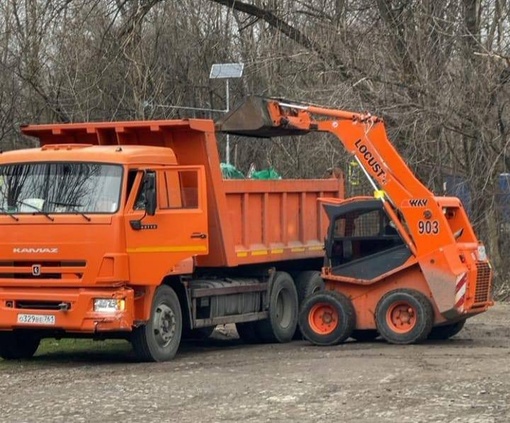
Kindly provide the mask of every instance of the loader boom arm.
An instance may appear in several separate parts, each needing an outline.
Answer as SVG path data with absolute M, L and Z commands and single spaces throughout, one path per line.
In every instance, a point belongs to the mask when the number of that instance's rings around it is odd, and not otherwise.
M 260 97 L 249 97 L 242 105 L 228 114 L 217 123 L 217 130 L 233 134 L 266 137 L 286 135 L 299 135 L 311 132 L 329 132 L 336 136 L 348 152 L 352 153 L 371 179 L 373 184 L 381 191 L 386 210 L 396 223 L 400 222 L 399 231 L 414 253 L 426 254 L 448 244 L 456 242 L 444 214 L 445 210 L 438 202 L 436 198 L 416 177 L 389 140 L 383 120 L 375 116 L 328 108 L 307 104 L 296 104 L 276 99 L 268 99 Z M 475 237 L 471 227 L 465 229 Z

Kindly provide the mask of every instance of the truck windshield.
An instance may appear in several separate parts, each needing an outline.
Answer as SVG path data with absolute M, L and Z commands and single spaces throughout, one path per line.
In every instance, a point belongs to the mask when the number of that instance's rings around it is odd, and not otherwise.
M 119 208 L 122 176 L 122 166 L 116 165 L 81 162 L 54 162 L 50 163 L 25 163 L 4 165 L 0 166 L 0 214 L 25 213 L 31 214 L 38 213 L 74 214 L 79 213 L 115 213 Z

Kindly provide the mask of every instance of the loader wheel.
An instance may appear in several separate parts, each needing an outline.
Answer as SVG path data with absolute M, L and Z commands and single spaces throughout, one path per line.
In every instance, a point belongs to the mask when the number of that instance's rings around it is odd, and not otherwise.
M 175 356 L 180 343 L 182 331 L 182 318 L 181 309 L 178 298 L 173 289 L 165 285 L 161 285 L 156 291 L 153 300 L 150 319 L 146 324 L 135 329 L 132 334 L 131 341 L 135 354 L 140 361 L 159 362 L 171 360 Z
M 316 292 L 324 290 L 325 286 L 324 280 L 322 278 L 320 272 L 316 271 L 304 271 L 299 273 L 295 281 L 298 297 L 299 307 L 307 297 Z M 298 326 L 293 337 L 295 340 L 303 338 L 300 328 Z
M 317 292 L 306 298 L 301 307 L 299 318 L 299 325 L 304 338 L 316 345 L 327 346 L 339 344 L 347 339 L 352 333 L 355 326 L 355 311 L 351 301 L 344 295 L 335 291 L 324 291 Z
M 368 329 L 370 330 L 354 330 L 352 334 L 351 333 L 351 338 L 359 342 L 370 342 L 375 340 L 379 335 L 380 334 L 376 331 L 378 330 L 374 330 Z
M 274 278 L 270 293 L 268 310 L 269 314 L 269 318 L 255 322 L 255 331 L 263 343 L 283 343 L 291 341 L 295 332 L 297 325 L 299 305 L 298 304 L 298 298 L 295 285 L 293 279 L 288 273 L 282 272 L 277 272 Z
M 0 357 L 6 360 L 29 359 L 35 354 L 40 344 L 40 338 L 29 333 L 17 332 L 4 332 L 0 334 Z
M 394 344 L 406 344 L 417 343 L 425 340 L 431 331 L 433 323 L 433 310 L 430 301 L 420 292 L 408 289 L 399 289 L 390 292 L 383 296 L 377 305 L 375 315 L 377 328 L 382 337 L 387 341 Z
M 466 320 L 462 320 L 455 323 L 441 326 L 433 327 L 427 339 L 436 340 L 445 340 L 450 338 L 454 336 L 460 332 L 463 328 L 465 324 Z

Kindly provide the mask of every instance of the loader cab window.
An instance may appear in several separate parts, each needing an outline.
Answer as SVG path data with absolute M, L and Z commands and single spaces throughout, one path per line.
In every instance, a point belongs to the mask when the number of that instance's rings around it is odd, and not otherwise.
M 402 260 L 409 256 L 408 251 L 396 229 L 386 214 L 379 201 L 372 200 L 358 203 L 353 202 L 338 206 L 326 206 L 326 211 L 330 219 L 330 226 L 328 238 L 326 242 L 327 265 L 333 268 L 333 274 L 353 276 L 350 272 L 355 266 L 360 274 L 371 268 L 370 272 L 377 273 L 378 266 L 383 274 L 393 265 L 401 264 Z M 403 254 L 394 253 L 401 247 Z M 395 257 L 399 259 L 392 263 Z M 386 253 L 390 257 L 385 257 Z

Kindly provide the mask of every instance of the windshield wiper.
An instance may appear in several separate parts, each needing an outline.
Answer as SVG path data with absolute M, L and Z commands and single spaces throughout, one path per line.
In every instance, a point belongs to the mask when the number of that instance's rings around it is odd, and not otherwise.
M 2 207 L 0 207 L 0 211 L 6 214 L 16 221 L 19 221 L 19 218 L 15 216 L 12 212 L 10 212 Z
M 91 218 L 87 215 L 84 213 L 78 210 L 77 207 L 81 207 L 81 204 L 67 203 L 64 202 L 48 201 L 51 205 L 52 204 L 59 206 L 67 207 L 71 208 L 71 211 L 75 213 L 80 215 L 88 221 L 90 222 Z
M 47 213 L 41 210 L 40 208 L 33 205 L 22 200 L 18 200 L 17 199 L 16 204 L 20 204 L 24 205 L 33 209 L 39 213 L 32 213 L 35 214 L 41 214 L 48 218 L 49 220 L 54 221 L 54 218 L 52 217 Z

